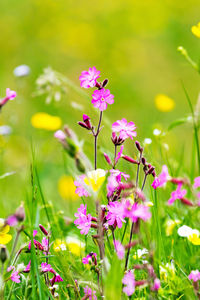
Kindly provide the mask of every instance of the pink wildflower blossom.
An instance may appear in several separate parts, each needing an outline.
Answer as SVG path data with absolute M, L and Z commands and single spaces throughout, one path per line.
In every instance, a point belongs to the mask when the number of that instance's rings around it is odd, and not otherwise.
M 119 185 L 119 183 L 117 181 L 115 176 L 111 175 L 110 175 L 107 180 L 107 197 L 109 197 L 110 198 L 117 189 Z
M 17 96 L 16 92 L 11 90 L 8 88 L 6 90 L 6 97 L 1 100 L 0 103 L 0 107 L 1 107 L 6 104 L 7 101 L 12 100 Z
M 97 300 L 97 298 L 95 294 L 96 294 L 96 291 L 94 291 L 90 288 L 87 286 L 84 288 L 84 292 L 85 296 L 86 296 L 90 297 L 87 299 L 92 300 Z
M 108 211 L 108 215 L 107 213 L 106 219 L 108 220 L 108 224 L 111 225 L 118 226 L 120 229 L 122 226 L 122 222 L 126 222 L 124 218 L 124 208 L 123 203 L 115 201 L 116 202 L 109 202 L 108 206 L 107 204 Z
M 198 270 L 192 270 L 188 277 L 189 279 L 195 282 L 198 282 L 196 281 L 200 280 L 200 271 Z
M 121 158 L 124 147 L 124 146 L 123 144 L 120 148 L 120 151 L 118 152 L 115 160 L 115 165 L 117 163 L 120 158 Z
M 107 105 L 109 104 L 113 104 L 114 102 L 114 97 L 111 93 L 110 95 L 110 90 L 102 88 L 103 89 L 97 90 L 95 90 L 92 95 L 92 102 L 93 106 L 97 108 L 101 111 L 103 111 L 107 109 Z
M 83 71 L 80 76 L 79 78 L 81 87 L 86 88 L 95 87 L 96 83 L 96 81 L 100 76 L 100 71 L 96 71 L 98 70 L 94 67 L 91 68 L 90 67 L 88 71 Z
M 122 282 L 125 286 L 126 285 L 123 289 L 123 291 L 127 296 L 131 296 L 134 293 L 135 289 L 135 277 L 131 270 L 129 270 L 124 276 Z
M 135 203 L 132 205 L 129 200 L 126 200 L 124 203 L 124 217 L 126 217 L 132 219 L 132 222 L 137 222 L 138 218 L 142 219 L 144 221 L 148 220 L 151 216 L 151 214 L 148 207 L 147 206 L 136 203 Z
M 161 187 L 165 185 L 169 179 L 170 177 L 168 171 L 168 169 L 166 165 L 163 165 L 162 170 L 159 176 L 155 178 L 152 184 L 152 187 L 155 189 L 159 187 Z
M 64 141 L 66 139 L 66 135 L 62 130 L 58 130 L 54 133 L 54 137 L 60 141 Z
M 51 272 L 52 270 L 52 269 L 51 265 L 46 263 L 47 262 L 43 262 L 42 264 L 41 262 L 41 270 L 44 272 Z
M 161 286 L 160 281 L 157 277 L 156 279 L 155 277 L 153 287 L 150 289 L 153 291 L 158 291 L 160 287 Z
M 119 120 L 113 123 L 112 126 L 112 131 L 114 132 L 118 132 L 120 133 L 119 137 L 124 140 L 130 137 L 132 140 L 134 136 L 135 138 L 137 134 L 135 130 L 136 128 L 134 123 L 133 122 L 129 122 L 129 124 L 125 118 L 121 119 L 123 120 Z
M 42 245 L 45 252 L 47 252 L 49 247 L 49 243 L 47 238 L 43 237 L 42 241 Z
M 10 266 L 9 268 L 8 266 L 7 272 L 10 272 L 12 270 L 14 271 L 11 273 L 11 277 L 10 278 L 13 282 L 20 283 L 20 276 L 18 272 L 19 271 L 15 271 L 15 267 L 14 266 Z
M 75 191 L 76 195 L 77 194 L 81 197 L 85 196 L 86 197 L 90 196 L 89 192 L 85 189 L 85 184 L 83 180 L 84 180 L 85 176 L 86 175 L 81 175 L 77 178 L 78 179 L 74 181 L 74 185 L 77 187 Z
M 82 263 L 85 264 L 90 264 L 88 263 L 93 262 L 93 258 L 94 256 L 94 260 L 95 262 L 97 258 L 97 254 L 92 252 L 87 255 L 87 256 L 82 259 Z
M 33 237 L 35 237 L 37 235 L 38 231 L 37 230 L 33 230 Z
M 168 204 L 171 205 L 172 205 L 174 201 L 178 199 L 182 199 L 185 195 L 188 192 L 185 189 L 181 190 L 182 186 L 182 183 L 179 183 L 176 190 L 171 193 L 171 197 L 168 201 Z
M 30 272 L 31 264 L 31 259 L 23 271 L 25 273 L 29 273 Z
M 200 187 L 200 175 L 198 178 L 197 176 L 194 180 L 194 186 L 193 184 L 194 188 L 196 188 Z
M 116 169 L 112 169 L 111 171 L 110 169 L 110 173 L 114 176 L 115 176 L 118 183 L 120 183 L 122 178 L 123 177 L 126 181 L 130 176 L 129 175 Z
M 16 226 L 18 223 L 17 217 L 14 215 L 9 216 L 6 220 L 6 224 L 7 224 L 12 227 Z
M 86 214 L 87 205 L 81 204 L 80 208 L 78 208 L 78 213 L 75 213 L 75 217 L 77 218 L 74 222 L 75 226 L 76 224 L 78 228 L 81 229 L 80 233 L 86 235 L 88 233 L 91 226 L 91 224 L 92 216 L 90 214 Z
M 115 248 L 118 258 L 122 260 L 124 258 L 125 254 L 125 249 L 123 245 L 117 240 L 115 240 L 114 243 Z

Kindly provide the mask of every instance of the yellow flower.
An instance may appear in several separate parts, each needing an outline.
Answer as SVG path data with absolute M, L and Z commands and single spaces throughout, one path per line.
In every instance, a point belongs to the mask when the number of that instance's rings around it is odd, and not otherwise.
M 106 173 L 105 170 L 101 169 L 96 169 L 98 170 L 95 170 L 88 172 L 86 177 L 84 179 L 85 184 L 91 187 L 94 192 L 97 192 L 99 190 L 103 183 L 104 182 Z
M 155 98 L 155 105 L 158 110 L 164 112 L 168 112 L 174 109 L 175 104 L 174 100 L 163 94 L 158 94 Z
M 72 237 L 68 236 L 70 237 L 67 237 L 66 242 L 68 250 L 73 254 L 77 256 L 80 256 L 83 251 L 84 251 L 85 247 L 85 243 L 81 242 L 80 240 L 76 238 L 71 236 Z
M 31 123 L 33 127 L 41 129 L 50 130 L 54 131 L 60 128 L 62 123 L 61 119 L 59 117 L 50 115 L 46 113 L 40 112 L 35 114 L 34 114 L 31 119 Z
M 194 245 L 200 245 L 200 241 L 199 234 L 198 234 L 194 232 L 195 233 L 191 233 L 188 237 L 188 240 Z
M 1 224 L 3 223 L 0 221 L 0 244 L 7 245 L 5 244 L 9 243 L 12 238 L 13 237 L 9 234 L 8 233 L 10 229 L 10 226 L 8 225 Z
M 66 250 L 66 242 L 60 239 L 56 239 L 53 244 L 53 248 L 55 252 L 63 251 Z
M 173 235 L 172 234 L 174 229 L 176 225 L 177 225 L 181 223 L 180 220 L 167 220 L 166 225 L 165 231 L 167 236 Z
M 192 26 L 191 29 L 192 32 L 196 37 L 200 38 L 200 21 L 196 26 Z
M 60 194 L 62 198 L 72 200 L 76 200 L 80 198 L 78 196 L 75 192 L 76 188 L 74 184 L 73 178 L 70 176 L 65 175 L 61 176 L 58 182 L 58 188 L 59 194 Z

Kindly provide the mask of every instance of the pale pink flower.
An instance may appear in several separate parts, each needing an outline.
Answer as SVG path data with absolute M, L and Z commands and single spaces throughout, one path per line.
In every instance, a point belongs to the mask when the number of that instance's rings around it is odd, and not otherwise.
M 16 226 L 18 223 L 17 217 L 14 215 L 9 216 L 6 220 L 6 224 L 7 224 L 12 227 Z
M 86 235 L 88 232 L 91 226 L 91 224 L 92 216 L 90 214 L 86 214 L 87 205 L 81 204 L 80 208 L 78 208 L 78 213 L 75 213 L 75 217 L 77 218 L 74 222 L 75 225 L 77 225 L 77 228 L 81 229 L 80 233 Z
M 126 200 L 124 203 L 124 217 L 130 218 L 132 221 L 133 222 L 137 222 L 138 218 L 142 219 L 144 221 L 148 220 L 151 216 L 151 214 L 149 210 L 149 207 L 146 206 L 141 204 L 135 203 L 132 205 L 129 200 Z
M 181 190 L 182 186 L 182 183 L 179 183 L 176 190 L 171 193 L 171 197 L 168 201 L 168 204 L 171 205 L 172 205 L 175 200 L 180 199 L 181 199 L 186 195 L 187 191 L 185 189 Z
M 196 281 L 200 280 L 200 271 L 198 270 L 192 270 L 188 277 L 189 279 L 195 282 L 198 282 Z
M 114 176 L 115 176 L 118 183 L 121 183 L 122 176 L 126 181 L 130 176 L 129 175 L 116 169 L 112 169 L 111 171 L 110 169 L 110 173 Z
M 125 286 L 123 289 L 123 291 L 127 296 L 131 296 L 134 293 L 135 289 L 135 277 L 132 271 L 130 269 L 124 276 L 122 282 Z
M 87 286 L 84 288 L 84 292 L 85 296 L 86 296 L 90 297 L 87 299 L 92 300 L 97 300 L 97 298 L 95 294 L 96 294 L 96 291 L 93 290 Z
M 94 259 L 94 263 L 95 262 L 97 258 L 97 254 L 93 252 L 92 252 L 90 253 L 85 257 L 82 259 L 82 263 L 84 264 L 88 264 L 93 262 Z
M 121 119 L 123 120 L 119 120 L 113 123 L 112 126 L 112 131 L 114 132 L 118 132 L 120 133 L 119 137 L 124 140 L 130 137 L 132 140 L 134 136 L 135 138 L 137 134 L 135 130 L 136 128 L 134 123 L 133 122 L 129 122 L 129 124 L 125 118 Z
M 11 274 L 10 278 L 13 282 L 20 283 L 20 276 L 18 272 L 19 271 L 15 271 L 15 267 L 13 266 L 11 266 L 7 268 L 7 272 L 10 272 L 12 269 L 13 271 Z
M 153 287 L 152 286 L 151 290 L 156 291 L 158 291 L 160 289 L 161 283 L 160 285 L 160 281 L 157 277 L 156 279 L 155 277 Z
M 47 252 L 49 247 L 49 243 L 47 238 L 43 237 L 42 241 L 42 245 L 45 252 Z
M 87 176 L 83 175 L 81 175 L 74 181 L 74 185 L 78 188 L 76 188 L 75 193 L 79 195 L 79 197 L 83 197 L 83 196 L 87 197 L 91 195 L 89 193 L 85 188 L 84 178 Z
M 98 70 L 94 67 L 91 68 L 90 67 L 88 71 L 83 71 L 80 76 L 79 78 L 81 87 L 86 88 L 95 87 L 96 83 L 96 81 L 100 76 L 100 71 L 96 71 Z
M 124 246 L 119 242 L 121 241 L 115 240 L 114 243 L 115 248 L 118 258 L 122 260 L 124 258 L 125 254 L 125 250 Z
M 97 90 L 95 90 L 92 95 L 92 102 L 93 106 L 97 108 L 101 111 L 103 111 L 107 109 L 107 105 L 109 104 L 113 104 L 114 102 L 114 97 L 111 93 L 110 95 L 110 90 L 102 88 L 103 89 Z
M 200 175 L 198 178 L 197 176 L 194 180 L 194 186 L 193 184 L 194 188 L 196 188 L 200 187 Z
M 52 269 L 51 265 L 46 263 L 47 262 L 42 262 L 41 265 L 41 270 L 44 272 L 51 272 L 52 270 Z
M 66 135 L 62 130 L 58 130 L 54 133 L 54 137 L 60 141 L 65 141 L 66 137 Z
M 114 202 L 109 202 L 108 206 L 107 204 L 108 211 L 108 215 L 107 213 L 106 219 L 108 220 L 108 224 L 111 225 L 118 226 L 120 229 L 122 226 L 122 222 L 126 222 L 124 218 L 124 208 L 123 203 L 116 201 Z
M 155 178 L 152 184 L 152 187 L 155 189 L 159 187 L 161 187 L 165 185 L 169 179 L 170 177 L 168 171 L 168 169 L 166 165 L 163 165 L 162 170 L 159 176 Z
M 6 98 L 10 99 L 8 100 L 13 100 L 17 95 L 17 93 L 16 92 L 11 90 L 8 88 L 6 90 Z
M 119 185 L 119 183 L 117 181 L 115 176 L 111 175 L 110 175 L 107 180 L 107 184 L 106 189 L 107 187 L 107 197 L 109 197 L 110 198 L 117 189 Z

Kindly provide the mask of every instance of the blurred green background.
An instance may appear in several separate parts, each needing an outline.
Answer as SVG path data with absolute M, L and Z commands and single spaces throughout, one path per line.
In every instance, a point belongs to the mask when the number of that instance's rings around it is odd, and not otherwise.
M 90 102 L 69 88 L 66 94 L 62 98 L 60 102 L 45 105 L 45 96 L 32 97 L 36 87 L 35 82 L 45 67 L 49 66 L 62 73 L 79 86 L 78 78 L 82 70 L 86 70 L 91 66 L 96 66 L 102 73 L 102 78 L 109 78 L 109 88 L 115 96 L 115 102 L 105 113 L 106 119 L 112 122 L 123 117 L 130 121 L 134 121 L 138 129 L 138 139 L 142 141 L 145 137 L 152 138 L 153 128 L 161 128 L 166 129 L 171 122 L 188 114 L 189 110 L 181 84 L 182 79 L 195 105 L 199 90 L 199 76 L 177 51 L 177 47 L 183 45 L 196 62 L 199 58 L 199 40 L 191 32 L 191 27 L 199 21 L 200 2 L 196 0 L 184 1 L 161 0 L 136 1 L 130 0 L 101 1 L 31 0 L 0 0 L 0 81 L 1 85 L 0 96 L 3 97 L 8 86 L 19 94 L 16 100 L 7 104 L 0 116 L 0 125 L 10 125 L 13 131 L 9 137 L 1 137 L 0 174 L 12 171 L 17 171 L 15 175 L 0 180 L 0 202 L 2 217 L 9 213 L 22 201 L 26 195 L 30 180 L 31 142 L 34 148 L 42 184 L 47 198 L 66 211 L 69 204 L 60 197 L 57 190 L 58 178 L 71 169 L 70 163 L 63 154 L 61 147 L 53 137 L 53 132 L 36 129 L 31 126 L 30 120 L 32 115 L 37 112 L 47 112 L 61 117 L 63 122 L 69 124 L 78 134 L 82 138 L 87 138 L 86 149 L 90 147 L 92 141 L 82 129 L 78 128 L 76 122 L 81 119 L 82 113 L 89 113 L 96 124 L 97 116 L 91 106 Z M 172 132 L 166 139 L 169 144 L 169 156 L 175 156 L 171 164 L 176 166 L 176 157 L 180 158 L 184 144 L 186 148 L 184 156 L 187 161 L 190 154 L 187 146 L 191 144 L 192 129 L 188 126 L 179 128 Z M 158 93 L 163 93 L 174 99 L 176 105 L 173 111 L 163 113 L 156 109 L 154 99 Z M 14 68 L 22 64 L 27 64 L 31 70 L 30 76 L 23 78 L 16 78 L 13 74 Z M 110 141 L 110 130 L 107 125 L 100 140 L 103 147 L 111 149 L 112 145 Z M 166 163 L 166 158 L 151 149 L 148 151 L 149 159 L 155 163 Z M 77 110 L 70 105 L 72 101 L 83 105 L 83 110 Z M 133 154 L 132 143 L 127 143 L 130 153 Z M 101 159 L 101 167 L 106 167 L 105 162 Z M 92 91 L 86 91 L 90 96 Z

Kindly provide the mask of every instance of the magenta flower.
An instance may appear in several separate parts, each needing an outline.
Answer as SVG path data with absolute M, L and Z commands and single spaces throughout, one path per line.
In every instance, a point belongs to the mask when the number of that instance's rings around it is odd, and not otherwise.
M 155 277 L 153 287 L 150 289 L 153 291 L 158 291 L 160 287 L 161 286 L 160 281 L 157 277 L 156 279 Z
M 31 259 L 28 264 L 23 271 L 25 273 L 29 273 L 30 272 L 31 264 Z
M 88 297 L 85 299 L 93 300 L 97 300 L 97 298 L 95 294 L 96 294 L 96 291 L 92 291 L 92 289 L 87 286 L 84 288 L 84 293 L 85 295 L 83 296 Z
M 129 270 L 124 276 L 122 282 L 125 286 L 126 285 L 123 289 L 123 291 L 127 296 L 131 296 L 134 293 L 135 289 L 135 277 L 131 270 Z
M 114 132 L 118 132 L 120 133 L 119 138 L 123 139 L 124 140 L 130 137 L 132 140 L 134 136 L 135 138 L 137 134 L 135 130 L 136 128 L 134 123 L 133 122 L 129 122 L 129 124 L 125 118 L 121 119 L 123 120 L 119 120 L 112 124 L 112 131 Z
M 200 175 L 198 178 L 197 176 L 194 180 L 194 186 L 193 184 L 194 188 L 196 188 L 200 187 Z
M 85 257 L 82 259 L 82 263 L 85 264 L 89 264 L 93 262 L 93 259 L 95 264 L 97 263 L 95 263 L 97 258 L 97 254 L 92 252 L 90 253 Z
M 107 180 L 107 184 L 106 189 L 107 187 L 107 197 L 109 197 L 110 198 L 117 189 L 119 185 L 119 183 L 117 181 L 115 176 L 111 175 L 110 175 Z
M 111 171 L 110 169 L 110 173 L 114 176 L 115 176 L 118 183 L 121 183 L 122 176 L 126 181 L 130 176 L 129 175 L 116 169 L 112 169 Z
M 79 197 L 83 197 L 83 196 L 87 197 L 91 195 L 89 193 L 85 188 L 84 178 L 87 176 L 83 175 L 81 175 L 77 178 L 78 179 L 74 181 L 74 185 L 77 187 L 75 191 L 75 193 L 79 195 Z
M 49 247 L 49 243 L 47 238 L 43 237 L 42 242 L 43 249 L 46 253 L 47 252 Z
M 95 87 L 96 83 L 96 81 L 100 76 L 100 71 L 96 71 L 98 70 L 94 67 L 91 68 L 90 67 L 88 71 L 83 71 L 80 76 L 79 78 L 81 87 L 86 88 Z
M 124 258 L 125 254 L 125 249 L 123 245 L 117 240 L 115 240 L 114 243 L 115 248 L 118 258 L 122 260 Z
M 161 187 L 165 185 L 170 178 L 168 171 L 168 169 L 166 165 L 163 165 L 162 170 L 159 176 L 155 178 L 152 184 L 152 187 L 155 189 L 159 187 Z
M 16 226 L 18 223 L 17 217 L 14 215 L 9 216 L 6 220 L 6 224 L 7 224 L 12 227 Z
M 15 267 L 13 266 L 11 266 L 7 268 L 7 272 L 10 272 L 12 269 L 13 271 L 11 274 L 10 278 L 13 282 L 20 283 L 20 276 L 18 272 L 19 271 L 15 271 Z
M 37 235 L 38 231 L 37 230 L 33 230 L 33 237 L 35 237 Z
M 92 95 L 92 102 L 93 106 L 97 108 L 101 111 L 103 111 L 107 109 L 107 105 L 109 104 L 113 104 L 114 102 L 114 97 L 111 93 L 110 95 L 110 90 L 102 88 L 103 89 L 97 90 L 95 90 Z
M 6 97 L 1 100 L 0 103 L 0 107 L 1 107 L 6 104 L 7 101 L 12 100 L 17 96 L 16 92 L 11 90 L 8 88 L 6 90 Z
M 80 233 L 86 235 L 88 233 L 91 226 L 91 224 L 92 216 L 90 214 L 86 214 L 87 205 L 81 204 L 80 208 L 78 208 L 78 213 L 75 213 L 75 217 L 77 218 L 74 222 L 75 225 L 77 225 L 77 228 L 81 229 Z
M 52 268 L 50 272 L 54 274 L 53 278 L 51 279 L 50 280 L 51 286 L 52 286 L 56 283 L 54 282 L 58 282 L 58 283 L 63 281 L 63 278 L 57 273 L 56 273 L 54 269 L 53 270 Z
M 188 277 L 188 278 L 194 282 L 198 282 L 196 281 L 200 280 L 200 271 L 198 270 L 192 270 Z
M 41 262 L 41 270 L 44 272 L 51 272 L 52 270 L 52 269 L 51 265 L 46 263 L 47 262 L 43 262 L 42 264 Z
M 137 222 L 138 218 L 142 219 L 144 221 L 149 220 L 147 219 L 151 218 L 151 212 L 149 211 L 149 207 L 143 205 L 137 204 L 139 203 L 134 203 L 132 207 L 131 214 L 131 218 L 133 222 Z
M 114 202 L 109 202 L 108 206 L 107 204 L 108 211 L 108 215 L 107 213 L 106 219 L 108 220 L 108 224 L 111 225 L 118 226 L 120 229 L 122 226 L 122 222 L 126 222 L 124 218 L 124 208 L 123 203 L 116 201 Z
M 185 189 L 181 190 L 182 186 L 182 183 L 179 183 L 176 190 L 171 193 L 171 197 L 168 201 L 168 204 L 171 205 L 172 205 L 174 201 L 178 199 L 182 199 L 185 195 L 188 192 Z

